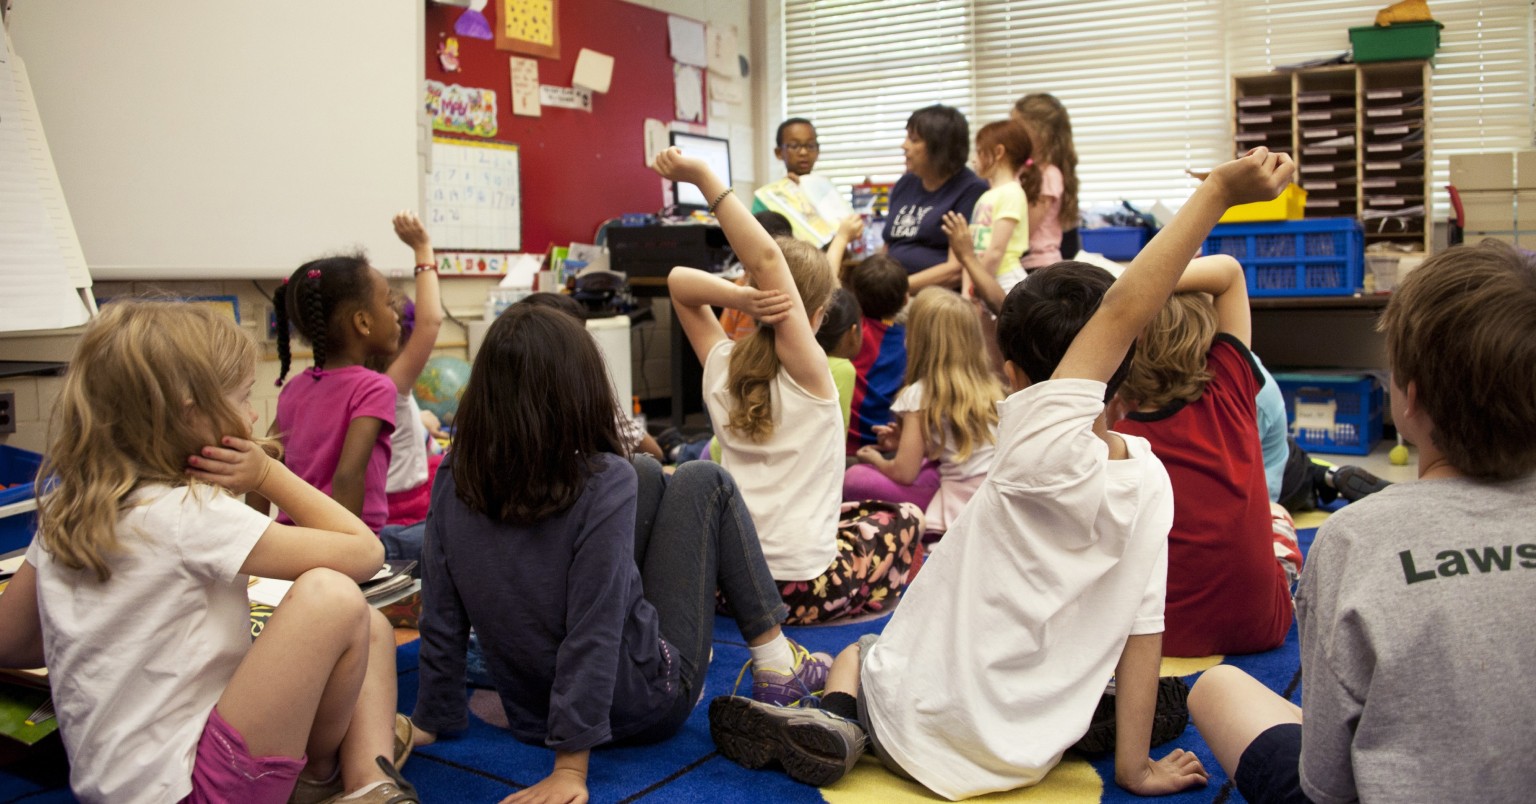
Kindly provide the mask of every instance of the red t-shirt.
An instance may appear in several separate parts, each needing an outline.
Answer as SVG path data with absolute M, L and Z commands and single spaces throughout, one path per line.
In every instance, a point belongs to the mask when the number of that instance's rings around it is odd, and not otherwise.
M 1170 536 L 1163 654 L 1183 657 L 1250 653 L 1273 649 L 1284 641 L 1292 620 L 1293 609 L 1285 574 L 1274 555 L 1269 499 L 1256 418 L 1255 396 L 1262 382 L 1247 348 L 1230 335 L 1220 334 L 1208 352 L 1208 367 L 1214 376 L 1197 402 L 1175 403 L 1154 413 L 1133 413 L 1114 429 L 1146 438 L 1167 469 L 1174 491 L 1174 522 Z

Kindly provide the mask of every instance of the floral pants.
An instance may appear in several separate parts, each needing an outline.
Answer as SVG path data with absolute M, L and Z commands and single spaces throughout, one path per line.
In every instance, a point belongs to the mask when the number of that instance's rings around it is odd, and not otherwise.
M 867 500 L 842 504 L 837 539 L 838 555 L 822 576 L 806 581 L 778 582 L 781 595 L 789 608 L 788 625 L 806 625 L 883 612 L 892 606 L 907 582 L 924 524 L 923 508 L 913 504 Z

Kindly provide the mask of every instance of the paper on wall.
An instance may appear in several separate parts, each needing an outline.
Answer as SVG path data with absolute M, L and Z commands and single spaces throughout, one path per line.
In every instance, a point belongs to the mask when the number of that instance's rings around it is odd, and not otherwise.
M 582 47 L 578 55 L 572 81 L 573 86 L 599 93 L 606 93 L 610 88 L 614 62 L 614 57 Z
M 687 122 L 702 122 L 704 118 L 703 73 L 698 68 L 681 64 L 674 64 L 676 119 Z
M 545 106 L 572 109 L 591 112 L 592 93 L 588 90 L 572 87 L 564 87 L 548 85 L 540 85 L 540 101 Z
M 736 25 L 710 23 L 706 27 L 707 66 L 713 74 L 734 77 L 740 77 L 739 44 Z
M 666 124 L 662 121 L 654 119 L 646 119 L 643 124 L 644 152 L 645 165 L 649 168 L 654 165 L 655 158 L 670 145 L 669 131 Z
M 736 104 L 742 102 L 744 97 L 742 82 L 739 78 L 710 71 L 708 83 L 710 99 L 715 102 Z
M 690 19 L 669 14 L 668 21 L 671 57 L 677 62 L 697 67 L 708 67 L 707 49 L 704 24 Z
M 538 65 L 535 59 L 512 56 L 509 60 L 511 80 L 513 113 L 520 116 L 541 117 L 540 92 L 538 78 Z
M 741 124 L 730 124 L 728 136 L 733 180 L 750 182 L 755 181 L 755 162 L 754 155 L 755 133 L 752 126 Z

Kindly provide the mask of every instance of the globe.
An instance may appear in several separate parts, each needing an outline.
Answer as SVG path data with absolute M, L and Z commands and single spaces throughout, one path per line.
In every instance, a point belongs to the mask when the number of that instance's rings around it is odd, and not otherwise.
M 432 411 L 445 425 L 451 425 L 471 371 L 471 365 L 463 359 L 451 356 L 433 356 L 425 365 L 414 386 L 414 394 L 421 408 Z

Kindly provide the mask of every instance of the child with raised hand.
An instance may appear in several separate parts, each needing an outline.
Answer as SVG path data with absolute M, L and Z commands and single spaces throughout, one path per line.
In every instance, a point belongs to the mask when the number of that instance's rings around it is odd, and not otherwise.
M 721 463 L 740 486 L 770 568 L 797 624 L 822 622 L 884 608 L 904 586 L 922 519 L 919 508 L 872 503 L 844 507 L 841 498 L 844 458 L 841 408 L 827 358 L 815 337 L 836 281 L 824 256 L 811 245 L 788 239 L 773 240 L 707 165 L 672 148 L 658 156 L 655 169 L 665 177 L 699 185 L 750 279 L 750 287 L 740 287 L 697 269 L 675 267 L 668 280 L 674 313 L 704 367 L 703 395 L 722 447 Z M 761 324 L 757 332 L 740 341 L 730 341 L 709 309 L 711 305 L 749 309 Z
M 1536 765 L 1526 761 L 1536 709 L 1528 684 L 1536 643 L 1528 623 L 1536 595 L 1530 574 L 1536 563 L 1531 524 L 1536 515 L 1536 259 L 1492 240 L 1439 252 L 1409 274 L 1394 292 L 1380 320 L 1391 374 L 1393 423 L 1419 450 L 1419 480 L 1394 485 L 1336 511 L 1318 532 L 1296 595 L 1303 683 L 1300 708 L 1234 667 L 1220 666 L 1204 672 L 1188 698 L 1191 714 L 1205 741 L 1247 801 L 1527 801 L 1536 785 Z M 1455 758 L 1438 760 L 1447 748 Z
M 990 189 L 977 201 L 968 227 L 964 217 L 954 212 L 946 213 L 941 227 L 949 238 L 952 250 L 965 272 L 966 286 L 995 314 L 1007 292 L 1025 276 L 1018 262 L 1030 247 L 1028 210 L 1031 194 L 1039 191 L 1040 173 L 1033 169 L 1031 140 L 1025 126 L 1013 120 L 991 122 L 979 130 L 976 137 L 976 157 L 979 173 L 990 182 Z
M 285 385 L 280 393 L 272 432 L 283 441 L 285 463 L 302 479 L 331 496 L 356 515 L 377 534 L 388 518 L 387 475 L 392 453 L 391 437 L 396 427 L 397 383 L 368 367 L 368 361 L 391 358 L 399 347 L 400 322 L 389 300 L 389 284 L 361 253 L 313 260 L 302 265 L 278 289 L 275 300 L 278 326 L 279 384 L 283 384 L 290 366 L 290 330 L 296 330 L 312 347 L 313 366 Z M 415 558 L 420 544 L 386 543 L 388 558 Z M 289 522 L 289 515 L 283 511 L 278 521 Z
M 444 316 L 434 253 L 428 233 L 414 213 L 402 210 L 392 221 L 395 232 L 402 242 L 413 249 L 415 260 L 415 303 L 397 293 L 390 296 L 401 323 L 397 350 L 382 371 L 395 385 L 395 429 L 391 436 L 391 456 L 386 475 L 387 525 L 381 536 L 387 543 L 399 538 L 398 529 L 389 526 L 412 526 L 425 520 L 430 494 L 431 470 L 427 447 L 428 434 L 422 420 L 422 412 L 413 394 L 415 383 L 433 352 Z M 419 536 L 410 540 L 419 545 Z
M 1145 438 L 1167 469 L 1174 488 L 1174 523 L 1169 537 L 1168 614 L 1162 649 L 1167 655 L 1180 657 L 1251 653 L 1275 648 L 1283 642 L 1292 622 L 1291 584 L 1300 573 L 1302 560 L 1289 513 L 1269 500 L 1255 401 L 1263 376 L 1248 350 L 1252 321 L 1243 268 L 1229 256 L 1208 256 L 1192 261 L 1169 300 L 1140 341 L 1130 372 L 1118 393 L 1130 410 L 1115 430 Z
M 364 600 L 357 583 L 375 574 L 384 556 L 378 541 L 355 515 L 296 476 L 250 438 L 256 415 L 250 402 L 257 357 L 256 344 L 228 319 L 190 304 L 120 300 L 106 305 L 81 336 L 59 399 L 43 471 L 49 490 L 40 498 L 38 535 L 0 604 L 0 667 L 47 667 L 71 769 L 71 788 L 84 801 L 319 801 L 353 790 L 362 802 L 416 802 L 414 791 L 395 773 L 411 746 L 408 720 L 394 715 L 396 695 L 393 630 Z M 248 574 L 296 581 L 253 644 L 249 633 Z M 235 498 L 258 491 L 290 513 L 296 524 L 273 523 Z
M 906 384 L 892 407 L 896 423 L 884 432 L 894 444 L 894 457 L 886 458 L 877 446 L 863 446 L 856 455 L 861 464 L 848 468 L 844 481 L 845 499 L 910 500 L 926 507 L 926 533 L 943 534 L 978 489 L 993 464 L 998 419 L 997 404 L 1006 395 L 989 365 L 980 327 L 968 301 L 948 290 L 928 287 L 915 296 L 909 310 L 909 342 Z M 940 482 L 936 494 L 927 488 L 927 497 L 919 503 L 911 486 L 926 460 L 937 460 Z
M 1098 267 L 1067 262 L 1033 273 L 1006 297 L 998 332 L 1014 394 L 1003 402 L 994 468 L 879 635 L 869 635 L 837 656 L 819 709 L 774 708 L 736 697 L 717 697 L 710 709 L 711 732 L 722 755 L 752 768 L 778 760 L 792 778 L 818 786 L 844 776 L 867 747 L 891 770 L 953 800 L 1037 784 L 1086 731 L 1108 680 L 1116 678 L 1115 781 L 1141 796 L 1171 793 L 1204 783 L 1207 775 L 1195 755 L 1178 750 L 1159 760 L 1148 758 L 1156 717 L 1167 544 L 1173 501 L 1167 474 L 1144 440 L 1108 429 L 1119 405 L 1111 403 L 1134 342 L 1169 297 L 1191 254 L 1229 205 L 1275 197 L 1293 172 L 1290 158 L 1260 149 L 1217 168 L 1118 281 Z
M 612 389 L 597 345 L 577 319 L 540 304 L 516 304 L 495 319 L 477 356 L 458 411 L 456 443 L 436 481 L 422 559 L 424 605 L 418 703 L 413 716 L 423 743 L 468 726 L 464 659 L 472 626 L 516 739 L 555 750 L 552 773 L 506 801 L 586 801 L 589 751 L 604 744 L 658 742 L 676 733 L 700 699 L 709 664 L 717 589 L 723 594 L 752 653 L 753 696 L 780 704 L 798 701 L 823 685 L 827 666 L 781 634 L 784 609 L 735 484 L 717 464 L 695 461 L 668 477 L 647 455 L 629 459 L 618 435 Z

